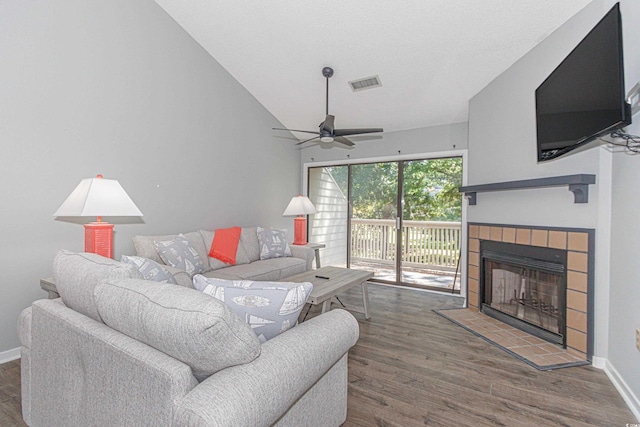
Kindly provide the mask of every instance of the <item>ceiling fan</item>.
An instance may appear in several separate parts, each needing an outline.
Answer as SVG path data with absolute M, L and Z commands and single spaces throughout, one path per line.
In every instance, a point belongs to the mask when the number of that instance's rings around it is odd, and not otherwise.
M 335 117 L 329 114 L 328 108 L 329 96 L 329 78 L 333 76 L 334 70 L 330 67 L 324 67 L 321 72 L 326 79 L 326 115 L 325 119 L 319 126 L 319 131 L 312 131 L 281 128 L 273 128 L 273 130 L 283 130 L 293 132 L 307 133 L 317 135 L 312 138 L 298 142 L 296 145 L 300 145 L 318 139 L 322 147 L 330 148 L 332 142 L 338 143 L 348 147 L 356 145 L 345 136 L 384 132 L 382 128 L 337 129 L 334 128 L 334 123 Z

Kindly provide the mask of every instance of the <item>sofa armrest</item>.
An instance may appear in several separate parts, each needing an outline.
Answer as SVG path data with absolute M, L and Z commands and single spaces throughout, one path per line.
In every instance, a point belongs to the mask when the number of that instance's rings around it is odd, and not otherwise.
M 31 352 L 32 314 L 32 308 L 27 306 L 20 314 L 18 318 L 18 337 L 21 344 L 21 360 L 20 364 L 21 384 L 21 399 L 23 419 L 27 425 L 32 425 L 31 420 Z
M 357 341 L 359 334 L 358 322 L 351 314 L 343 310 L 335 309 L 301 324 L 263 344 L 260 356 L 250 363 L 225 369 L 209 377 L 185 396 L 176 400 L 176 409 L 174 413 L 174 424 L 194 426 L 271 426 L 339 361 Z
M 295 245 L 289 245 L 293 257 L 302 259 L 306 261 L 306 271 L 311 270 L 313 261 L 315 256 L 315 250 L 307 246 Z
M 32 306 L 31 393 L 31 425 L 41 426 L 68 425 L 169 425 L 172 417 L 172 406 L 174 399 L 185 395 L 198 384 L 187 365 L 149 346 L 116 331 L 65 306 L 60 299 L 35 301 Z
M 31 349 L 32 309 L 31 307 L 26 307 L 20 314 L 18 318 L 17 330 L 18 334 L 19 341 L 22 347 L 24 347 L 29 350 Z

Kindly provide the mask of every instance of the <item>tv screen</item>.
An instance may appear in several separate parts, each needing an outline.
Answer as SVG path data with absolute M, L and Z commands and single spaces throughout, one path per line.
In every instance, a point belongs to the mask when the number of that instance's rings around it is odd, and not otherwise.
M 603 135 L 630 124 L 631 120 L 630 106 L 625 100 L 621 15 L 617 3 L 585 37 L 537 89 L 535 93 L 536 105 L 538 162 L 551 160 L 569 152 Z

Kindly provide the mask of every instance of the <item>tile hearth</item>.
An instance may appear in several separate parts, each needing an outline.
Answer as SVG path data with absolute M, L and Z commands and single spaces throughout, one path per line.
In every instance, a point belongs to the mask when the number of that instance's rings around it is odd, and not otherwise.
M 589 364 L 584 359 L 571 354 L 560 346 L 552 344 L 477 311 L 462 308 L 458 309 L 436 310 L 437 313 L 491 343 L 524 361 L 535 368 L 541 370 L 548 370 Z

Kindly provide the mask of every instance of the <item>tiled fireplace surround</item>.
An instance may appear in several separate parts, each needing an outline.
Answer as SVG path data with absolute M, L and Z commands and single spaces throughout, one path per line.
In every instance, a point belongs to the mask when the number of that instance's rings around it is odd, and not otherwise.
M 481 272 L 480 243 L 484 240 L 503 242 L 535 247 L 548 247 L 567 251 L 566 331 L 566 351 L 581 359 L 590 361 L 593 353 L 593 310 L 594 230 L 582 229 L 477 223 L 468 223 L 468 275 L 467 289 L 468 307 L 474 311 L 479 311 L 480 299 L 480 276 Z

